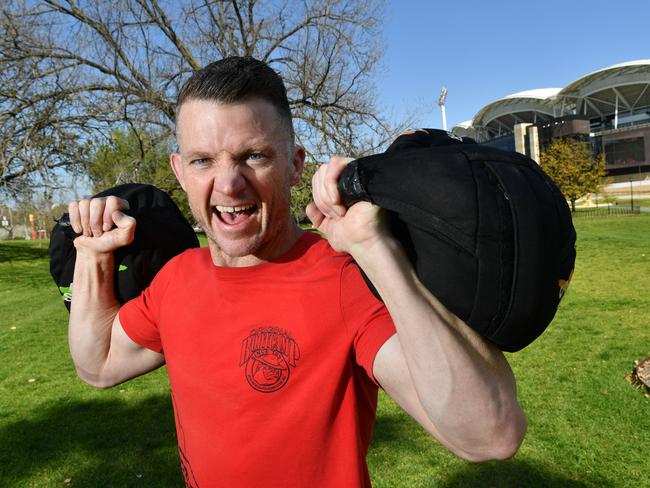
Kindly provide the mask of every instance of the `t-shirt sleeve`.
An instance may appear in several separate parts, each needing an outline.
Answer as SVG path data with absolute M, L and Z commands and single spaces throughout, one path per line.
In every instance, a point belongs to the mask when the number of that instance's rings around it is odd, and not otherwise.
M 148 287 L 137 297 L 125 303 L 119 311 L 119 320 L 125 332 L 131 340 L 144 347 L 158 353 L 163 353 L 163 348 L 159 331 L 159 319 L 160 305 L 166 292 L 175 268 L 176 259 L 172 259 L 158 272 Z
M 396 331 L 392 320 L 384 304 L 373 295 L 366 284 L 357 265 L 354 261 L 350 260 L 343 267 L 341 275 L 340 299 L 343 317 L 348 329 L 353 336 L 353 343 L 356 361 L 366 372 L 369 378 L 377 384 L 373 371 L 374 360 L 379 349 Z

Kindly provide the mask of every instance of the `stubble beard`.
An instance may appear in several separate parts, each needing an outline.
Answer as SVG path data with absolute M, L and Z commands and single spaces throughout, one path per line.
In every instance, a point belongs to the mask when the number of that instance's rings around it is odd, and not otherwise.
M 277 245 L 283 234 L 289 234 L 292 230 L 293 221 L 290 212 L 290 186 L 288 186 L 286 197 L 279 203 L 282 208 L 275 210 L 275 214 L 280 216 L 273 222 L 270 218 L 266 223 L 262 220 L 259 225 L 258 232 L 235 239 L 227 239 L 219 236 L 211 227 L 211 223 L 197 217 L 199 214 L 190 203 L 190 209 L 195 220 L 206 236 L 211 246 L 211 254 L 217 253 L 225 262 L 230 258 L 257 257 L 266 261 L 270 258 L 262 252 L 265 244 Z M 271 255 L 271 259 L 277 257 Z M 273 252 L 273 248 L 268 250 Z M 262 211 L 261 207 L 258 211 Z

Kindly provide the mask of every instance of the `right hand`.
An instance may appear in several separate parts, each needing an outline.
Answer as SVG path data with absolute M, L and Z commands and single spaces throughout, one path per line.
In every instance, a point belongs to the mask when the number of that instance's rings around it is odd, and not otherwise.
M 129 209 L 129 201 L 113 196 L 85 199 L 69 203 L 68 210 L 70 223 L 75 232 L 81 235 L 73 241 L 77 251 L 83 250 L 98 253 L 110 253 L 116 249 L 130 244 L 133 240 L 136 222 L 134 218 L 125 214 L 123 210 Z

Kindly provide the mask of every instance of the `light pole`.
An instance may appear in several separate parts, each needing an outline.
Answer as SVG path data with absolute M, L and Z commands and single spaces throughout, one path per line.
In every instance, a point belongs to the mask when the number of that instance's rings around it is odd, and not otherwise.
M 447 88 L 443 86 L 441 90 L 440 95 L 438 100 L 438 104 L 441 109 L 442 115 L 442 124 L 443 130 L 447 130 L 446 118 L 445 103 L 447 96 L 447 92 L 448 94 Z

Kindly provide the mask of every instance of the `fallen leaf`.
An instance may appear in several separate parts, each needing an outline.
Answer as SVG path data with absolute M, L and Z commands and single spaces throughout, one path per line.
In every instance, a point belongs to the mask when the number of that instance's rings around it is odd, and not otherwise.
M 33 383 L 37 380 L 34 378 L 30 378 L 28 381 L 28 383 Z

